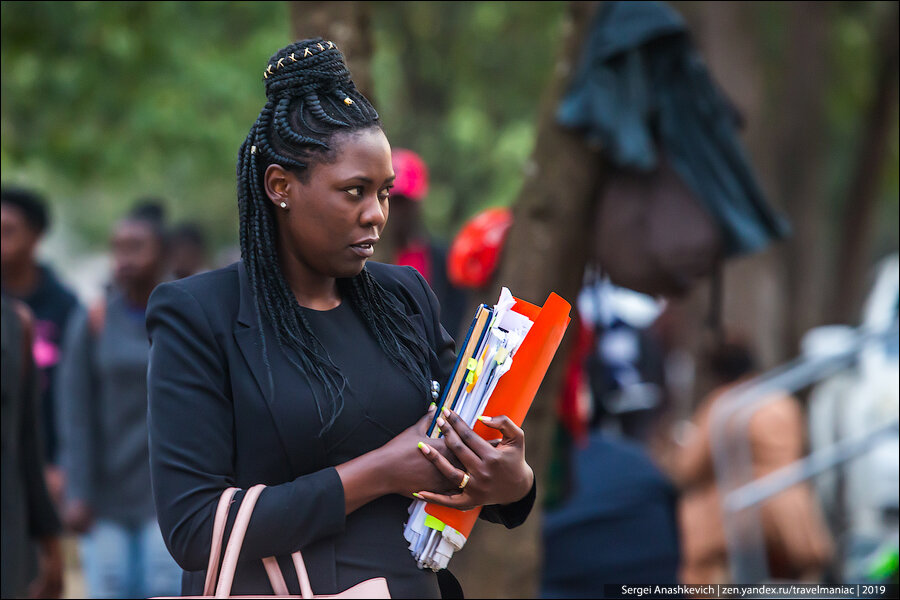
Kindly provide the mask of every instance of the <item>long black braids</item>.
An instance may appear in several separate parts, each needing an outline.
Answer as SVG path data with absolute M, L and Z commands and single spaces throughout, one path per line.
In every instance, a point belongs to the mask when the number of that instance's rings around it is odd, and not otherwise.
M 267 101 L 239 151 L 237 170 L 241 254 L 255 298 L 262 348 L 271 388 L 273 384 L 262 323 L 265 317 L 274 328 L 278 345 L 285 350 L 291 363 L 309 378 L 324 433 L 332 426 L 343 406 L 343 392 L 348 382 L 312 330 L 279 266 L 274 209 L 264 190 L 263 177 L 268 165 L 278 164 L 302 178 L 308 177 L 310 167 L 317 161 L 326 161 L 334 156 L 335 149 L 331 143 L 334 134 L 381 127 L 378 115 L 371 103 L 356 89 L 339 51 L 332 42 L 316 38 L 294 43 L 272 56 L 264 73 Z M 430 400 L 431 375 L 429 360 L 433 353 L 426 340 L 416 332 L 398 299 L 386 290 L 364 269 L 356 277 L 338 280 L 339 290 L 361 316 L 382 349 L 422 392 L 423 402 Z

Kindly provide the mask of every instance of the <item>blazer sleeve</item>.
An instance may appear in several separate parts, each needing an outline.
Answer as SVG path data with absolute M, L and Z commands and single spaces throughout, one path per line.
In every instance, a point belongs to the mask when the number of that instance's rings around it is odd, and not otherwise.
M 414 274 L 423 290 L 429 309 L 433 339 L 437 342 L 434 349 L 437 359 L 437 372 L 433 375 L 442 383 L 446 381 L 455 363 L 456 355 L 454 342 L 440 322 L 440 307 L 436 295 L 419 272 L 412 268 L 408 267 Z M 501 523 L 508 528 L 513 528 L 522 524 L 530 513 L 536 498 L 536 480 L 531 489 L 522 499 L 507 505 L 485 505 L 480 513 L 480 518 L 496 523 Z
M 225 352 L 217 340 L 205 311 L 193 295 L 173 282 L 156 287 L 148 306 L 147 323 L 151 344 L 148 372 L 149 440 L 152 485 L 161 531 L 171 554 L 186 571 L 201 571 L 207 568 L 215 509 L 221 494 L 227 487 L 236 486 L 234 468 L 235 449 L 232 396 Z M 341 533 L 345 525 L 345 507 L 343 487 L 335 468 L 327 468 L 266 489 L 259 499 L 241 553 L 241 561 L 258 560 L 266 556 L 289 554 L 318 539 Z M 240 492 L 230 510 L 232 521 L 244 492 Z

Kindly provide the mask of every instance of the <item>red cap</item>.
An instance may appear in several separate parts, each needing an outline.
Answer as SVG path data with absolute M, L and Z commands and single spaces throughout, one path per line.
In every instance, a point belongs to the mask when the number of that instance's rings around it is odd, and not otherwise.
M 462 228 L 453 241 L 448 256 L 448 277 L 453 284 L 462 287 L 481 287 L 489 281 L 497 266 L 504 241 L 512 222 L 512 211 L 507 208 L 498 207 L 484 210 L 468 221 Z
M 414 152 L 406 149 L 399 148 L 392 150 L 392 163 L 395 175 L 394 185 L 391 191 L 393 195 L 403 196 L 416 201 L 420 201 L 427 195 L 429 180 L 427 166 L 420 156 Z

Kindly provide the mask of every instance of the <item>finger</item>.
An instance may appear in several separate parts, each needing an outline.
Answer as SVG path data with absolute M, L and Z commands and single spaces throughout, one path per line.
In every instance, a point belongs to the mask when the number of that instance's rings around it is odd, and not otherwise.
M 427 459 L 435 466 L 442 475 L 455 485 L 459 485 L 462 481 L 466 472 L 453 466 L 442 454 L 425 442 L 420 442 L 418 446 Z
M 482 460 L 462 439 L 455 429 L 440 416 L 437 422 L 441 432 L 443 433 L 446 447 L 452 452 L 463 465 L 467 471 L 474 471 L 479 470 Z
M 480 458 L 484 460 L 493 453 L 493 449 L 489 443 L 471 429 L 468 425 L 457 413 L 445 409 L 442 413 L 445 419 L 447 420 L 463 442 Z
M 503 438 L 502 443 L 507 444 L 518 445 L 524 443 L 524 431 L 505 415 L 491 417 L 485 416 L 479 417 L 479 420 L 487 426 L 501 431 Z
M 417 423 L 417 427 L 423 434 L 426 432 L 429 425 L 433 419 L 436 409 L 436 405 L 433 401 L 424 415 L 420 419 Z
M 464 511 L 469 510 L 477 506 L 466 493 L 451 495 L 438 494 L 426 491 L 422 491 L 413 495 L 430 503 L 437 504 Z

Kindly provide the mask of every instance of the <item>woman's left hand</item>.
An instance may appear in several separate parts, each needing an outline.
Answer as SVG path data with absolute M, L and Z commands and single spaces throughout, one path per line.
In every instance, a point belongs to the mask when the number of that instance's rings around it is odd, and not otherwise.
M 507 504 L 520 500 L 530 491 L 534 481 L 534 475 L 524 456 L 524 432 L 506 416 L 486 417 L 481 419 L 484 424 L 501 432 L 504 437 L 495 445 L 479 436 L 455 412 L 445 409 L 437 422 L 448 446 L 466 470 L 461 470 L 454 466 L 442 455 L 426 444 L 420 444 L 421 451 L 446 477 L 462 486 L 461 492 L 450 495 L 445 495 L 422 491 L 417 495 L 426 501 L 464 510 L 479 506 L 493 504 Z

